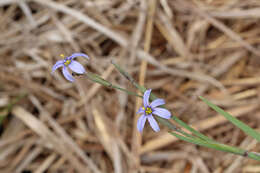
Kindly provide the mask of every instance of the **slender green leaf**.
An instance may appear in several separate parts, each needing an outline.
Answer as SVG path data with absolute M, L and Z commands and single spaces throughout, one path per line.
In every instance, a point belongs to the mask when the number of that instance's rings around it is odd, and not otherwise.
M 208 137 L 204 135 L 187 124 L 181 120 L 177 117 L 176 116 L 172 116 L 172 119 L 177 122 L 177 123 L 183 127 L 188 130 L 195 135 L 204 140 L 207 141 L 216 142 L 212 139 L 211 139 Z
M 251 136 L 260 142 L 260 133 L 259 133 L 247 125 L 245 124 L 241 121 L 234 117 L 230 114 L 226 112 L 222 109 L 205 98 L 201 96 L 200 95 L 200 99 L 202 99 L 202 101 L 203 101 L 209 106 L 217 112 L 224 116 L 227 119 L 236 126 L 246 133 L 246 134 Z
M 238 148 L 222 144 L 217 143 L 213 143 L 205 141 L 200 139 L 196 139 L 187 137 L 185 137 L 174 132 L 168 132 L 171 134 L 181 140 L 198 145 L 210 148 L 217 150 L 231 153 L 236 154 L 242 156 L 247 156 L 252 159 L 260 161 L 260 157 L 259 153 L 249 152 L 245 150 Z
M 127 94 L 132 95 L 139 97 L 143 98 L 142 97 L 142 96 L 139 95 L 134 92 L 128 91 L 130 90 L 125 89 L 113 84 L 99 76 L 93 73 L 89 72 L 85 74 L 87 77 L 89 79 L 94 82 L 95 82 L 107 87 L 117 89 L 127 93 Z

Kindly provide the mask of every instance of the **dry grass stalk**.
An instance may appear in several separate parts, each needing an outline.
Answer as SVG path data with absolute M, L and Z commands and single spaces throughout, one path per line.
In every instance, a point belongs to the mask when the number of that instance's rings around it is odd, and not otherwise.
M 146 126 L 142 135 L 136 130 L 136 122 L 139 116 L 134 113 L 141 104 L 141 100 L 101 86 L 79 77 L 75 84 L 68 83 L 58 71 L 53 76 L 50 74 L 52 65 L 58 60 L 61 53 L 69 55 L 75 52 L 86 52 L 92 59 L 88 62 L 78 58 L 87 70 L 100 74 L 104 78 L 134 91 L 133 87 L 121 76 L 114 69 L 110 62 L 112 58 L 122 64 L 133 77 L 147 88 L 152 88 L 155 94 L 166 100 L 168 108 L 182 119 L 209 136 L 228 144 L 242 147 L 259 152 L 259 146 L 247 138 L 242 132 L 231 125 L 222 117 L 213 112 L 197 99 L 197 95 L 203 95 L 241 119 L 254 128 L 259 128 L 259 64 L 259 16 L 260 2 L 253 0 L 205 1 L 171 0 L 149 1 L 135 0 L 131 1 L 115 0 L 107 1 L 43 0 L 0 0 L 0 118 L 4 117 L 0 131 L 0 172 L 19 172 L 26 171 L 39 173 L 44 172 L 162 172 L 260 172 L 257 163 L 231 155 L 198 147 L 179 141 L 168 134 L 162 126 L 160 133 L 154 133 Z M 7 108 L 9 103 L 23 93 L 27 93 L 27 97 L 23 98 L 11 111 Z

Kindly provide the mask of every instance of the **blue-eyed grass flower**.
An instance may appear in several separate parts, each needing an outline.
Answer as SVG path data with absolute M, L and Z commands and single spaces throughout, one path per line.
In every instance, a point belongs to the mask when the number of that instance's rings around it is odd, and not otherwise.
M 162 99 L 157 99 L 153 101 L 149 104 L 149 99 L 151 91 L 151 89 L 144 91 L 143 100 L 143 106 L 139 109 L 137 113 L 140 114 L 138 113 L 142 114 L 139 118 L 137 124 L 137 128 L 139 132 L 142 132 L 144 126 L 147 119 L 148 119 L 150 125 L 154 131 L 158 132 L 160 129 L 157 122 L 155 120 L 153 116 L 153 114 L 154 114 L 161 117 L 166 119 L 170 119 L 171 115 L 171 113 L 166 109 L 158 107 L 165 104 L 165 101 Z
M 68 68 L 69 67 L 74 73 L 79 74 L 83 74 L 85 73 L 85 69 L 84 68 L 81 64 L 74 60 L 75 57 L 81 56 L 88 59 L 90 58 L 85 54 L 83 53 L 73 53 L 71 56 L 64 58 L 64 56 L 62 53 L 61 55 L 64 59 L 56 62 L 52 69 L 52 74 L 57 68 L 62 67 L 62 72 L 65 78 L 71 82 L 75 81 L 74 80 L 73 76 L 69 73 Z

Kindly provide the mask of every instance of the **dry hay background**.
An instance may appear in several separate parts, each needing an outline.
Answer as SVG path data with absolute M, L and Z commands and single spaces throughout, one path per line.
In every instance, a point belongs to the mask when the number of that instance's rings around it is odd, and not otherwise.
M 260 50 L 258 49 L 260 40 L 260 0 L 192 0 L 151 0 L 147 1 L 135 0 L 95 0 L 91 1 L 77 0 L 0 0 L 0 96 L 1 116 L 0 173 L 32 172 L 36 173 L 47 172 L 111 172 L 122 173 L 126 172 L 205 173 L 260 172 L 259 162 L 182 142 L 167 133 L 167 129 L 161 127 L 160 133 L 154 133 L 147 124 L 141 136 L 136 129 L 136 121 L 139 116 L 134 113 L 142 101 L 132 96 L 95 84 L 81 77 L 74 83 L 70 83 L 64 79 L 59 70 L 53 76 L 50 72 L 53 64 L 60 59 L 60 54 L 70 55 L 75 52 L 84 52 L 91 57 L 90 62 L 78 57 L 78 59 L 88 70 L 99 74 L 105 78 L 130 90 L 137 91 L 109 64 L 112 58 L 120 64 L 138 81 L 154 91 L 160 97 L 166 99 L 167 106 L 172 112 L 204 133 L 220 142 L 254 151 L 260 152 L 260 145 L 202 103 L 197 96 L 201 95 L 208 98 L 252 127 L 259 128 L 260 121 L 259 98 Z

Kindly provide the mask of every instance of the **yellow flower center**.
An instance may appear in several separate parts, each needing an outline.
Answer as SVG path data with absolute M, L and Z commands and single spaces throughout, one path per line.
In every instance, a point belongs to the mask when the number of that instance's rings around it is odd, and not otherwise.
M 147 108 L 143 107 L 143 111 L 144 110 L 146 115 L 148 115 L 152 113 L 152 109 L 149 107 L 145 107 Z
M 71 60 L 69 59 L 65 60 L 67 59 L 65 59 L 64 65 L 67 66 L 71 63 Z M 61 57 L 64 58 L 65 58 L 64 54 L 60 54 Z
M 69 59 L 65 61 L 64 63 L 67 67 L 71 62 L 71 59 L 70 61 Z

